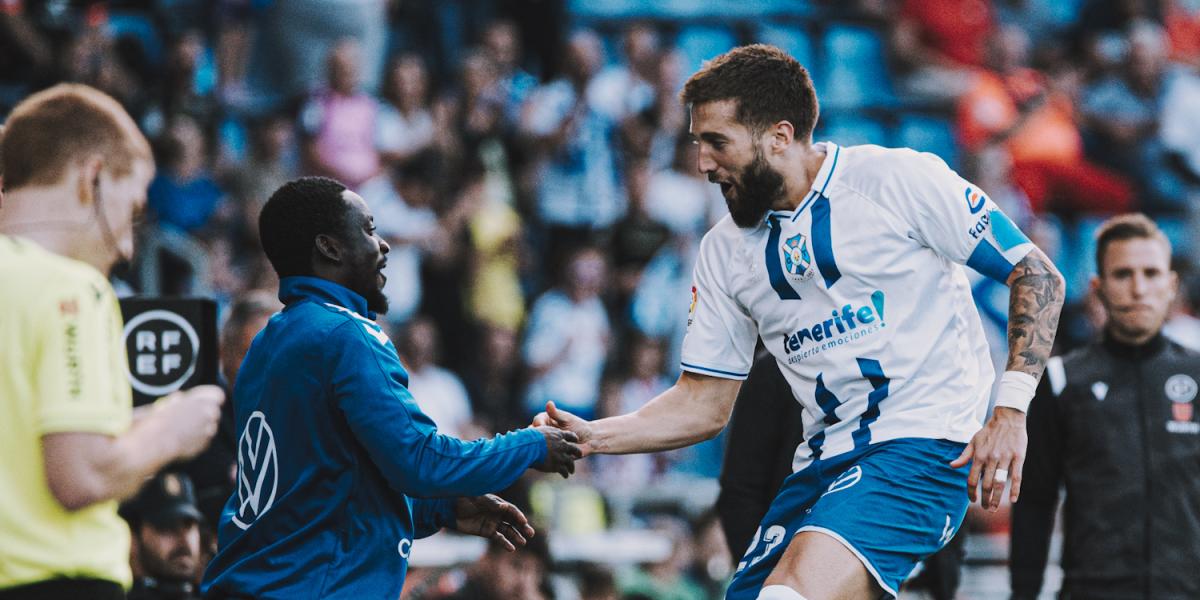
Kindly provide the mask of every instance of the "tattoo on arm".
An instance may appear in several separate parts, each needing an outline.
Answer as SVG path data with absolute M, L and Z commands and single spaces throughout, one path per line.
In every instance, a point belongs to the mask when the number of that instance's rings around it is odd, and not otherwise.
M 1007 282 L 1010 288 L 1010 300 L 1008 330 L 1009 355 L 1006 370 L 1025 372 L 1036 378 L 1040 378 L 1051 352 L 1065 295 L 1065 284 L 1063 278 L 1047 257 L 1039 249 L 1034 249 L 1016 265 Z

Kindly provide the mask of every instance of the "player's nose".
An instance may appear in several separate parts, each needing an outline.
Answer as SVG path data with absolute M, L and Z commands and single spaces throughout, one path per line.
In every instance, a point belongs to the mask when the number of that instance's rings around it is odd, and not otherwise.
M 706 175 L 715 172 L 717 168 L 716 162 L 703 150 L 701 150 L 698 155 L 697 162 L 697 167 L 699 172 Z

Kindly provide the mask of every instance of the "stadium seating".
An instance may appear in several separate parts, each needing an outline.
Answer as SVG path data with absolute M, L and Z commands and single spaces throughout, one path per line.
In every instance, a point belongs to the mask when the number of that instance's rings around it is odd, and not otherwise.
M 676 45 L 684 58 L 685 72 L 690 73 L 700 68 L 703 62 L 716 56 L 737 45 L 737 40 L 733 32 L 728 28 L 722 26 L 700 25 L 688 25 L 681 29 L 676 40 Z
M 824 67 L 820 80 L 824 83 L 823 88 L 818 90 L 825 106 L 831 109 L 847 110 L 871 107 L 887 107 L 896 103 L 888 74 L 884 43 L 879 31 L 860 25 L 841 24 L 829 26 L 821 42 L 821 57 Z

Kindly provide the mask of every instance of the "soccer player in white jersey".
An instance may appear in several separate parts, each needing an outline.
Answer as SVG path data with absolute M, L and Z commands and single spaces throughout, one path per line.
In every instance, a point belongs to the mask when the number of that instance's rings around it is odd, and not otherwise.
M 902 149 L 811 142 L 818 111 L 811 79 L 799 63 L 776 47 L 757 45 L 735 49 L 711 61 L 689 79 L 681 95 L 691 114 L 691 133 L 699 145 L 699 169 L 721 187 L 730 211 L 701 241 L 680 376 L 675 385 L 634 413 L 588 422 L 550 405 L 538 419 L 577 432 L 586 452 L 616 454 L 667 450 L 713 437 L 724 427 L 759 336 L 778 361 L 804 411 L 805 442 L 797 449 L 793 468 L 741 561 L 727 599 L 814 600 L 892 596 L 916 563 L 945 544 L 956 532 L 971 500 L 995 511 L 1010 480 L 1012 501 L 1018 497 L 1026 443 L 1025 411 L 1049 355 L 1063 298 L 1064 282 L 1055 268 L 979 188 L 959 176 L 936 156 Z M 994 374 L 962 264 L 1010 285 L 1009 357 L 992 417 L 983 424 Z

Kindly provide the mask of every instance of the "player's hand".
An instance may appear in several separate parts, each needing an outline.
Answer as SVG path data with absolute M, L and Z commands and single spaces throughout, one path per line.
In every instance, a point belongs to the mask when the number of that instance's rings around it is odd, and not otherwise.
M 544 436 L 547 446 L 547 454 L 544 462 L 533 467 L 540 471 L 551 473 L 558 473 L 566 478 L 575 471 L 574 461 L 584 456 L 578 444 L 578 437 L 572 432 L 563 430 L 552 426 L 547 425 L 535 428 Z
M 225 399 L 225 393 L 220 387 L 212 385 L 201 385 L 185 391 L 174 392 L 154 403 L 151 413 L 141 418 L 155 419 L 165 439 L 173 440 L 177 444 L 176 453 L 177 458 L 191 458 L 204 450 L 217 430 L 221 412 L 221 406 Z
M 524 514 L 514 505 L 494 495 L 488 494 L 483 496 L 458 498 L 455 502 L 455 529 L 460 532 L 500 542 L 511 552 L 518 546 L 525 546 L 527 538 L 534 536 L 535 531 Z
M 1006 470 L 1011 483 L 1010 500 L 1015 503 L 1019 497 L 1023 466 L 1027 446 L 1026 417 L 1023 412 L 1008 407 L 997 407 L 992 417 L 974 437 L 959 457 L 950 463 L 952 467 L 959 468 L 974 459 L 968 477 L 968 494 L 971 502 L 979 500 L 981 506 L 994 512 L 1000 505 L 1005 485 L 1005 481 L 996 481 L 996 469 Z M 981 493 L 977 494 L 977 486 L 981 485 Z
M 540 413 L 534 417 L 532 427 L 550 426 L 574 433 L 577 437 L 577 442 L 585 457 L 593 453 L 594 449 L 590 446 L 591 436 L 590 422 L 562 409 L 558 409 L 551 400 L 546 406 L 546 411 Z

